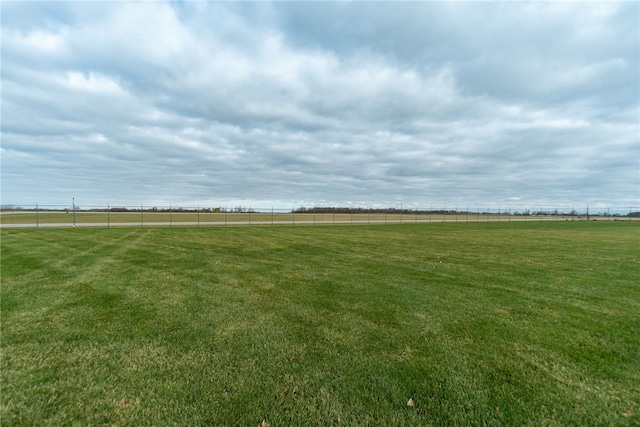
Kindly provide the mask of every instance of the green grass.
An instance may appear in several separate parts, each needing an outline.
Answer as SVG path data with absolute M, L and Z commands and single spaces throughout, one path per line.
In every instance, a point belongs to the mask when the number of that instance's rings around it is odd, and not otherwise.
M 640 227 L 637 223 L 593 222 L 492 223 L 301 227 L 25 229 L 1 230 L 1 425 L 229 425 L 256 426 L 265 419 L 272 425 L 382 425 L 640 425 Z

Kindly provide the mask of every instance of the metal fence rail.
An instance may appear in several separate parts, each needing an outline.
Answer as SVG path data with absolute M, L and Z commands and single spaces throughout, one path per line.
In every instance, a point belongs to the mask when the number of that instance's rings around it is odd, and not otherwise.
M 480 222 L 527 221 L 640 221 L 640 207 L 575 208 L 571 207 L 522 209 L 425 207 L 414 206 L 411 210 L 404 207 L 322 207 L 283 209 L 268 208 L 188 207 L 160 206 L 129 206 L 108 204 L 101 206 L 77 206 L 74 200 L 71 206 L 65 205 L 2 206 L 0 210 L 0 228 L 32 227 L 87 227 L 212 226 L 296 225 L 422 223 L 429 222 Z

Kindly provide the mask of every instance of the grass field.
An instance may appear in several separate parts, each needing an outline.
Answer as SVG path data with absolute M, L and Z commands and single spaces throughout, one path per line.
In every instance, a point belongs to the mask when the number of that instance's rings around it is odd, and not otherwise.
M 102 212 L 80 211 L 75 213 L 62 211 L 10 211 L 0 213 L 0 225 L 6 228 L 17 225 L 45 226 L 49 225 L 68 226 L 75 224 L 79 226 L 121 226 L 125 224 L 136 226 L 173 225 L 233 225 L 243 224 L 250 225 L 291 224 L 339 224 L 352 223 L 363 224 L 439 222 L 540 221 L 586 220 L 590 219 L 604 221 L 640 221 L 638 218 L 597 216 L 529 215 L 489 214 L 477 212 L 461 212 L 457 214 L 425 213 L 420 214 L 411 212 L 399 213 L 365 213 L 361 212 L 347 213 L 313 213 L 269 212 L 237 213 L 189 212 Z
M 14 229 L 1 231 L 1 425 L 221 425 L 258 426 L 264 420 L 272 426 L 381 425 L 530 425 L 640 425 L 640 225 L 634 222 L 509 222 L 300 227 Z
M 417 215 L 383 214 L 326 214 L 258 213 L 244 213 L 176 212 L 172 213 L 168 212 L 78 212 L 75 216 L 75 223 L 79 225 L 98 224 L 117 224 L 128 223 L 138 225 L 154 225 L 160 223 L 170 224 L 191 223 L 214 224 L 227 224 L 242 223 L 259 225 L 276 223 L 280 224 L 311 223 L 348 223 L 353 220 L 361 223 L 372 222 L 408 222 L 417 220 Z M 19 224 L 30 224 L 34 225 L 59 224 L 71 225 L 74 221 L 74 215 L 70 212 L 59 211 L 55 212 L 15 212 L 0 214 L 0 224 L 6 225 Z M 456 220 L 454 215 L 432 215 L 431 220 Z M 420 220 L 429 220 L 430 215 L 423 215 Z M 499 215 L 491 215 L 492 219 L 496 219 Z M 460 214 L 460 220 L 464 218 Z

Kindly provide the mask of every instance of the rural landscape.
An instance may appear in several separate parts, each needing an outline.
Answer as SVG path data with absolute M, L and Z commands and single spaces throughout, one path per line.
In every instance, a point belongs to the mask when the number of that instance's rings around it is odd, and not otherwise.
M 413 1 L 269 1 L 174 0 L 56 1 L 2 1 L 0 99 L 0 427 L 204 426 L 237 427 L 640 427 L 640 1 Z
M 388 207 L 384 208 L 362 207 L 302 207 L 294 209 L 254 208 L 237 207 L 233 208 L 217 207 L 145 207 L 141 205 L 134 207 L 92 207 L 88 208 L 51 206 L 29 208 L 10 206 L 0 206 L 0 228 L 33 227 L 53 227 L 170 226 L 287 225 L 370 224 L 444 222 L 483 222 L 540 221 L 640 221 L 640 207 L 621 207 L 578 210 L 574 208 L 541 208 L 537 210 L 504 208 L 420 208 Z
M 638 425 L 640 418 L 640 309 L 638 223 L 625 221 L 494 222 L 254 227 L 153 227 L 2 229 L 1 311 L 2 319 L 2 425 L 240 425 L 245 426 L 324 425 Z

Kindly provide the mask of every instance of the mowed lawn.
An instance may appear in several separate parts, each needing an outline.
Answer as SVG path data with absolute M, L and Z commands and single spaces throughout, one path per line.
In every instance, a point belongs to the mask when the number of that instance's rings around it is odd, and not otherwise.
M 560 222 L 425 224 L 299 227 L 26 229 L 1 231 L 1 425 L 210 425 L 214 426 L 441 425 L 640 425 L 640 224 L 617 222 Z

